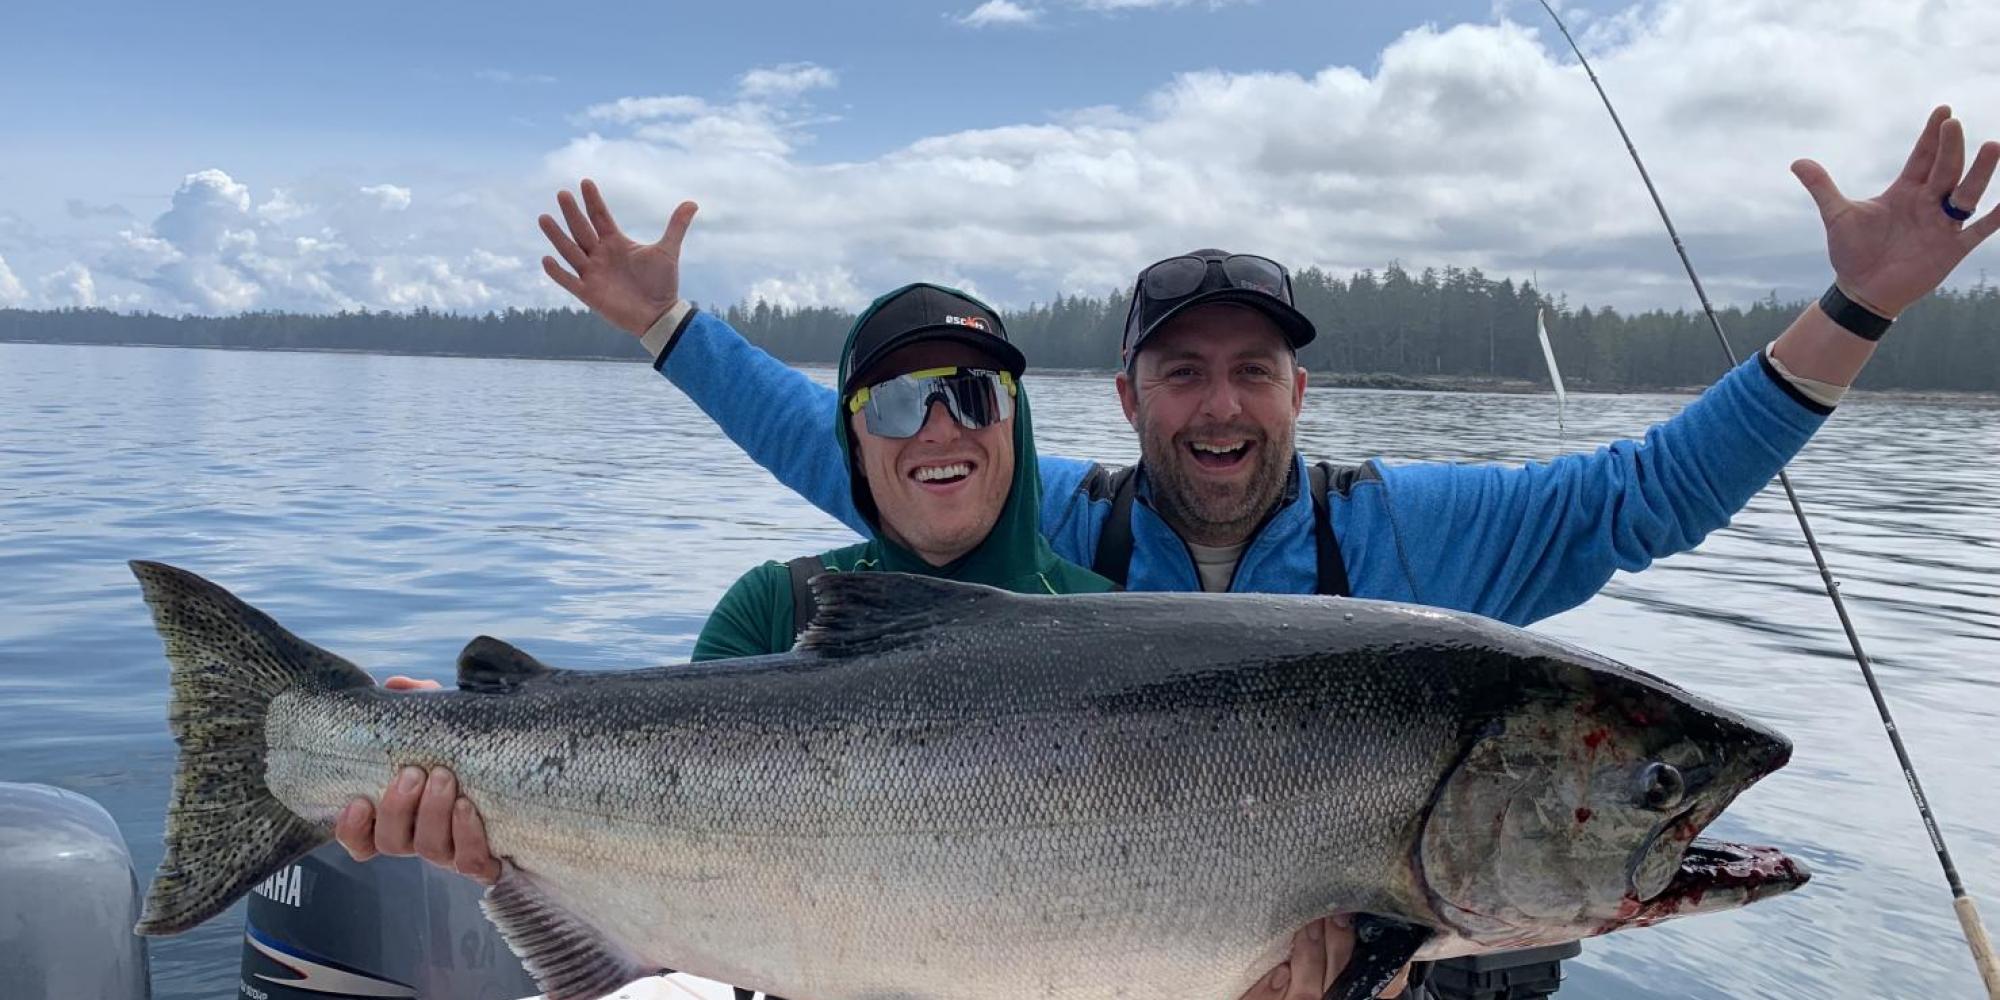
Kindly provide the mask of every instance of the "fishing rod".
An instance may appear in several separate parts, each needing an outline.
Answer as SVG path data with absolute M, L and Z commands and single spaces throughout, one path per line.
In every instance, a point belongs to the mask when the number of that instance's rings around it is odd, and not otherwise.
M 1777 477 L 1791 506 L 1892 745 L 1944 873 L 1954 901 L 1954 908 L 1990 1000 L 2000 1000 L 2000 966 L 1975 906 L 1963 884 L 1888 705 L 1820 547 L 1788 474 L 1781 469 Z M 1732 367 L 1740 361 L 1727 337 L 1656 188 L 1600 80 L 1549 0 L 1539 0 L 1581 63 L 1611 117 L 1657 209 L 1709 321 Z

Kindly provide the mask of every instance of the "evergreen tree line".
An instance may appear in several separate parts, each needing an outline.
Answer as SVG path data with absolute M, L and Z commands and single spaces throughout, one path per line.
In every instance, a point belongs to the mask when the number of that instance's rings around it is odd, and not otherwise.
M 1530 284 L 1488 279 L 1476 269 L 1432 268 L 1415 273 L 1394 265 L 1341 278 L 1313 269 L 1294 275 L 1295 299 L 1321 332 L 1299 357 L 1314 372 L 1548 382 L 1535 330 L 1536 310 L 1542 310 L 1565 381 L 1582 387 L 1613 389 L 1699 386 L 1714 381 L 1722 363 L 1706 318 L 1699 312 L 1659 310 L 1628 314 L 1606 308 L 1574 307 Z M 329 315 L 261 312 L 222 317 L 178 317 L 67 308 L 55 311 L 0 310 L 0 341 L 324 350 L 510 357 L 646 360 L 636 340 L 582 311 L 534 309 L 467 315 L 419 309 L 413 312 L 346 312 Z M 1977 286 L 1934 294 L 1910 309 L 1892 330 L 1860 382 L 1864 388 L 2000 392 L 2000 289 L 1982 282 Z M 1066 296 L 1002 314 L 1009 333 L 1037 368 L 1115 368 L 1129 294 L 1119 290 L 1104 297 Z M 759 301 L 721 311 L 747 338 L 789 362 L 834 362 L 854 313 L 829 307 L 784 308 Z M 1739 353 L 1746 354 L 1778 335 L 1806 304 L 1770 298 L 1718 314 Z

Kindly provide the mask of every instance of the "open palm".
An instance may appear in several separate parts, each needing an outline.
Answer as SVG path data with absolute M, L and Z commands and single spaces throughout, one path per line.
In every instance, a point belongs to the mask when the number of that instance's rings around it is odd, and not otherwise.
M 1882 315 L 1892 317 L 1936 288 L 1973 249 L 2000 228 L 2000 209 L 1967 224 L 1945 213 L 1943 202 L 1970 212 L 1982 198 L 2000 159 L 2000 143 L 1984 142 L 1968 171 L 1965 167 L 1964 129 L 1945 106 L 1934 109 L 1902 172 L 1880 196 L 1855 202 L 1842 195 L 1823 167 L 1810 159 L 1793 163 L 1793 171 L 1815 200 L 1826 228 L 1829 257 L 1839 283 L 1848 295 Z
M 567 190 L 556 197 L 569 231 L 546 213 L 538 218 L 539 226 L 569 267 L 568 271 L 553 257 L 544 256 L 542 264 L 551 279 L 614 325 L 638 337 L 679 301 L 679 266 L 682 243 L 698 207 L 692 202 L 682 202 L 674 211 L 660 241 L 643 245 L 621 232 L 593 180 L 581 181 L 582 208 Z

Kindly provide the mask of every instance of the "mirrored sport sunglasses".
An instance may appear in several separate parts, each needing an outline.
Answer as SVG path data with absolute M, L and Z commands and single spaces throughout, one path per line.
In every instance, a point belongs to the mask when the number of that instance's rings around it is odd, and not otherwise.
M 849 413 L 862 412 L 868 432 L 880 437 L 902 439 L 913 437 L 923 428 L 932 400 L 941 399 L 954 419 L 962 426 L 973 431 L 1004 421 L 1012 417 L 1017 386 L 1010 372 L 946 367 L 915 371 L 859 389 L 847 401 Z
M 1283 267 L 1270 259 L 1255 255 L 1237 254 L 1218 259 L 1189 256 L 1169 258 L 1149 266 L 1140 276 L 1138 284 L 1143 294 L 1154 301 L 1168 301 L 1188 296 L 1203 288 L 1211 265 L 1219 265 L 1230 287 L 1258 291 L 1289 302 L 1288 275 Z

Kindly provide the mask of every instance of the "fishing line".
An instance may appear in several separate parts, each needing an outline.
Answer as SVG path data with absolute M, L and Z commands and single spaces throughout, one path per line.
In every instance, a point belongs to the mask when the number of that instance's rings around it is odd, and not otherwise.
M 1866 653 L 1788 474 L 1781 469 L 1777 476 L 1794 513 L 1898 759 L 1952 893 L 1955 910 L 1990 1000 L 2000 1000 L 2000 967 L 1971 897 L 1967 894 Z M 1569 44 L 1596 89 L 1641 176 L 1698 296 L 1701 305 L 1733 369 L 1740 362 L 1724 331 L 1646 168 L 1594 70 L 1549 0 L 1538 0 Z

